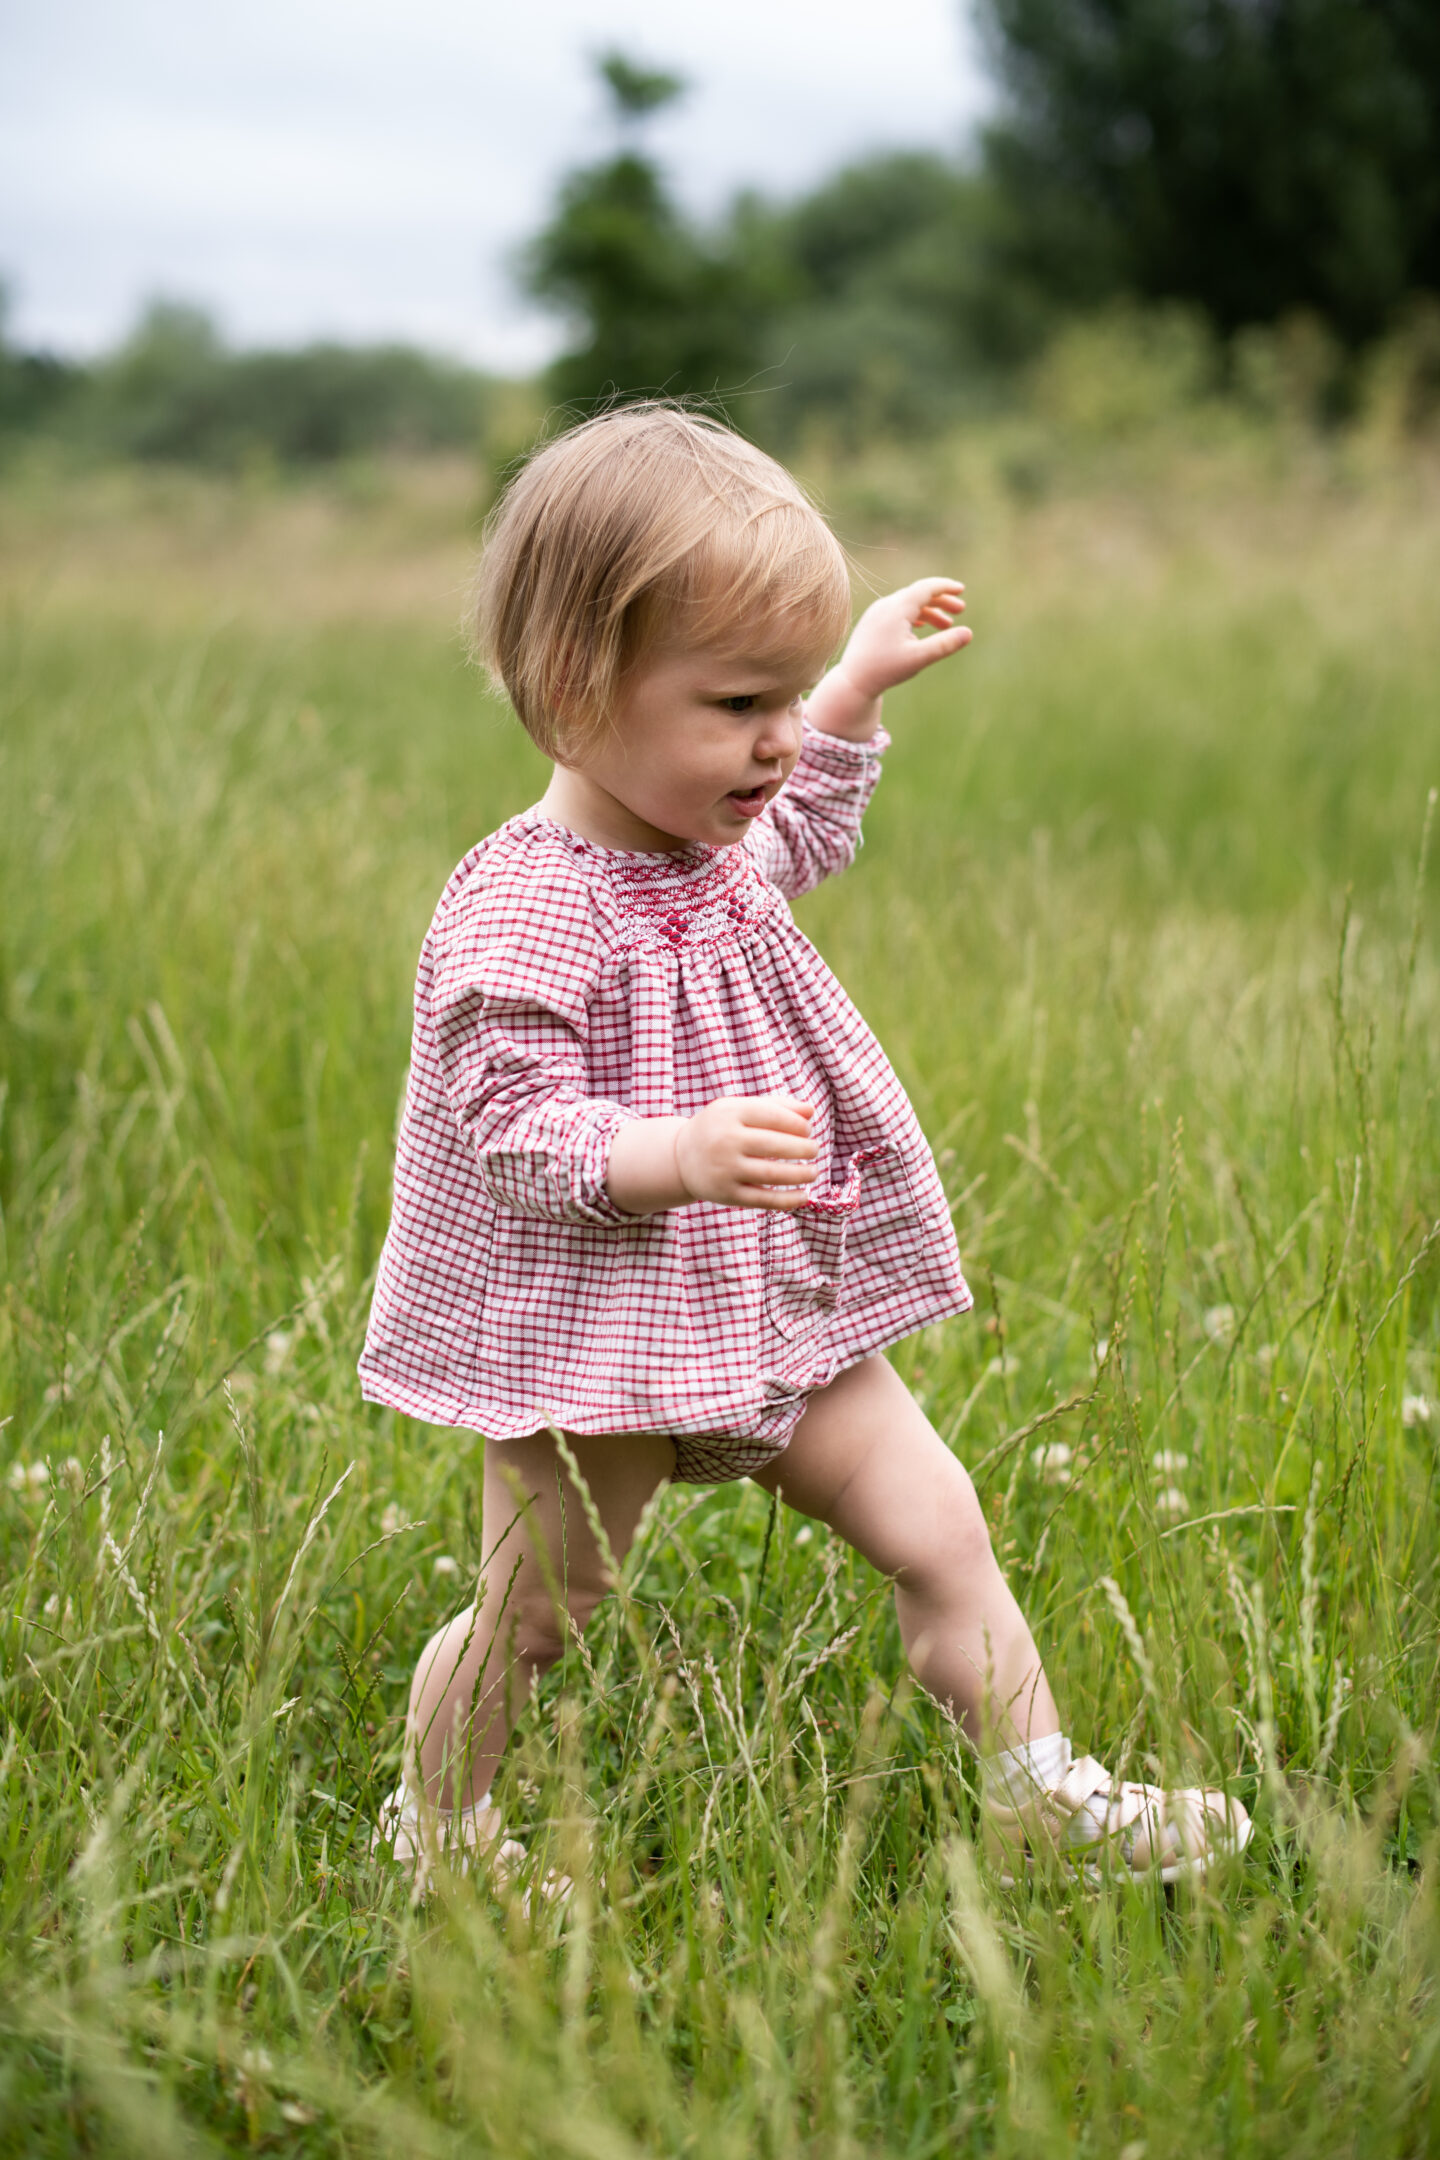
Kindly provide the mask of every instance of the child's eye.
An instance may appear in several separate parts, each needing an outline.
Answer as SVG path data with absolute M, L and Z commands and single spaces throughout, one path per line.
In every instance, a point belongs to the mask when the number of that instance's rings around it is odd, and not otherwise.
M 721 708 L 734 714 L 746 714 L 754 709 L 758 701 L 754 694 L 740 694 L 721 698 L 718 702 Z

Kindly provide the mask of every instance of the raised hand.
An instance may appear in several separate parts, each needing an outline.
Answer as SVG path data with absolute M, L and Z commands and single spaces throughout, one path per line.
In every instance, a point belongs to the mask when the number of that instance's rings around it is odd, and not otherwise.
M 965 606 L 963 585 L 951 579 L 929 576 L 873 603 L 856 622 L 838 669 L 864 698 L 872 699 L 963 648 L 972 639 L 972 632 L 957 621 Z M 915 634 L 924 624 L 933 634 L 922 638 Z
M 971 641 L 972 632 L 957 621 L 965 606 L 963 585 L 950 578 L 926 577 L 873 603 L 857 621 L 842 658 L 817 687 L 807 707 L 809 722 L 821 731 L 855 741 L 868 740 L 880 723 L 880 701 L 886 691 L 955 653 Z

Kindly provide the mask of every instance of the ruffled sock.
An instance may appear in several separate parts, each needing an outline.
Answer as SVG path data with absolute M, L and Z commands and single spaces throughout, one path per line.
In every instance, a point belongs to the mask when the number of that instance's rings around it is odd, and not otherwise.
M 1058 1731 L 980 1760 L 983 1790 L 1011 1804 L 1021 1804 L 1056 1786 L 1070 1769 L 1074 1756 L 1070 1738 Z M 1064 1841 L 1068 1848 L 1094 1843 L 1105 1831 L 1105 1800 L 1101 1797 L 1084 1804 L 1070 1819 Z

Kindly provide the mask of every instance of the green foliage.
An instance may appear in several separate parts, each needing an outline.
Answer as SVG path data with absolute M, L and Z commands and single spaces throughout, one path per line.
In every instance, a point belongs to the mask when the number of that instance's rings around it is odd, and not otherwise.
M 746 381 L 758 362 L 757 321 L 765 306 L 763 263 L 722 236 L 703 235 L 682 216 L 650 160 L 630 151 L 566 179 L 554 217 L 528 250 L 525 276 L 530 292 L 560 308 L 582 328 L 582 340 L 550 367 L 546 380 L 552 395 L 566 404 L 589 408 L 616 393 L 720 394 Z
M 612 159 L 573 172 L 564 180 L 553 216 L 524 253 L 523 276 L 527 291 L 560 312 L 574 327 L 578 340 L 547 371 L 547 388 L 564 405 L 587 410 L 617 396 L 659 393 L 713 398 L 744 382 L 758 363 L 760 326 L 776 295 L 766 275 L 765 255 L 732 230 L 703 231 L 679 209 L 653 160 L 629 147 Z M 681 77 L 639 68 L 616 51 L 596 63 L 623 126 L 632 127 L 683 93 Z
M 915 1340 L 897 1360 L 976 1480 L 1078 1738 L 1117 1761 L 1235 1777 L 1260 1826 L 1246 1862 L 1193 1893 L 997 1887 L 974 1864 L 969 1762 L 905 1683 L 884 1583 L 745 1485 L 664 1497 L 603 1617 L 527 1712 L 499 1793 L 531 1856 L 519 1885 L 446 1881 L 421 1909 L 366 1841 L 396 1764 L 409 1665 L 484 1562 L 479 1442 L 361 1407 L 353 1370 L 386 1203 L 415 952 L 440 883 L 464 847 L 538 791 L 539 759 L 438 632 L 402 614 L 412 566 L 401 554 L 335 617 L 317 542 L 257 611 L 233 552 L 290 561 L 288 530 L 248 537 L 229 487 L 173 536 L 188 618 L 145 526 L 149 614 L 35 577 L 34 564 L 83 557 L 110 498 L 0 510 L 10 581 L 0 742 L 0 1419 L 0 2151 L 39 2155 L 258 2151 L 548 2160 L 693 2152 L 723 2160 L 1210 2152 L 1408 2157 L 1440 2139 L 1435 1481 L 1440 1443 L 1440 995 L 1434 874 L 1415 871 L 1433 762 L 1433 609 L 1440 526 L 1424 498 L 1277 483 L 1263 467 L 1217 511 L 1160 490 L 985 520 L 966 562 L 977 645 L 891 701 L 896 740 L 859 864 L 800 911 L 891 1050 L 935 1141 L 981 1310 Z M 554 1863 L 580 1884 L 564 1914 L 523 1894 Z
M 231 351 L 208 316 L 193 307 L 164 302 L 151 305 L 126 343 L 92 368 L 63 370 L 41 397 L 33 387 L 15 426 L 51 435 L 92 455 L 234 468 L 260 460 L 300 466 L 377 453 L 477 447 L 494 392 L 483 376 L 403 346 L 359 348 L 324 343 L 293 351 Z M 33 357 L 0 361 L 0 425 L 10 379 L 31 382 L 47 364 Z
M 986 11 L 997 70 L 1010 94 L 1006 114 L 986 131 L 979 166 L 933 154 L 886 154 L 854 163 L 788 205 L 746 194 L 710 226 L 684 214 L 655 163 L 635 150 L 571 175 L 525 262 L 528 290 L 563 313 L 576 336 L 547 379 L 552 396 L 578 407 L 661 388 L 723 402 L 749 432 L 784 449 L 820 437 L 849 450 L 873 438 L 931 435 L 963 415 L 1016 403 L 1023 371 L 1069 323 L 1111 313 L 1118 302 L 1160 304 L 1154 340 L 1187 309 L 1235 346 L 1213 368 L 1263 407 L 1295 409 L 1294 370 L 1307 359 L 1315 381 L 1299 397 L 1314 418 L 1332 421 L 1357 399 L 1362 381 L 1346 350 L 1395 328 L 1413 291 L 1440 288 L 1440 37 L 1432 11 L 1404 0 L 1358 10 L 1347 0 L 1290 0 L 1263 10 L 1236 0 L 994 0 Z M 614 95 L 631 122 L 652 108 Z M 1279 345 L 1256 342 L 1256 327 L 1278 325 Z
M 1440 290 L 1440 17 L 1429 0 L 1280 0 L 1262 7 L 1245 0 L 984 0 L 992 53 L 1009 97 L 1009 112 L 987 137 L 987 164 L 1009 208 L 1008 254 L 1016 270 L 1049 291 L 1089 304 L 1114 291 L 1198 303 L 1223 331 L 1311 309 L 1353 343 L 1376 336 L 1413 289 Z
M 997 209 L 988 183 L 938 155 L 905 153 L 876 157 L 851 166 L 790 207 L 761 212 L 774 258 L 787 265 L 788 288 L 768 334 L 776 394 L 761 401 L 758 423 L 780 441 L 791 441 L 818 426 L 853 444 L 879 434 L 931 434 L 959 414 L 994 401 L 1004 379 L 1037 348 L 1055 313 L 1043 296 L 999 274 L 995 252 Z
M 12 347 L 7 336 L 8 294 L 0 283 L 0 446 L 10 437 L 31 434 L 55 422 L 86 378 L 83 369 L 52 354 L 23 352 Z
M 670 104 L 682 95 L 686 86 L 683 78 L 672 73 L 647 69 L 632 62 L 621 52 L 613 50 L 599 60 L 598 71 L 611 93 L 619 117 L 626 123 L 640 120 Z
M 682 211 L 653 160 L 633 149 L 566 178 L 553 216 L 524 257 L 526 289 L 561 312 L 576 330 L 575 342 L 547 373 L 552 396 L 586 409 L 610 397 L 666 391 L 725 403 L 739 424 L 764 439 L 787 444 L 817 425 L 852 442 L 873 431 L 918 433 L 993 392 L 997 375 L 1034 350 L 1054 314 L 1042 293 L 997 269 L 993 190 L 961 167 L 931 154 L 887 155 L 857 162 L 791 206 L 741 194 L 720 221 L 705 227 Z M 615 91 L 623 112 L 633 121 L 665 100 L 629 104 Z

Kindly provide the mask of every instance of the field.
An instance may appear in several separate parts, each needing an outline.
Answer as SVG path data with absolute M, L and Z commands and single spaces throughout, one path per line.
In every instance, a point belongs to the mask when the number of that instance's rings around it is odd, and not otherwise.
M 951 1193 L 978 1312 L 905 1344 L 894 1357 L 974 1474 L 1078 1742 L 1138 1775 L 1228 1776 L 1258 1817 L 1250 1854 L 1194 1891 L 997 1886 L 975 1859 L 972 1764 L 937 1712 L 906 1686 L 885 1583 L 747 1485 L 666 1494 L 593 1631 L 537 1695 L 497 1792 L 538 1873 L 561 1863 L 578 1885 L 561 1912 L 487 1879 L 447 1881 L 419 1908 L 366 1840 L 395 1768 L 412 1657 L 482 1566 L 478 1441 L 362 1407 L 353 1371 L 383 1227 L 414 957 L 441 882 L 467 845 L 539 792 L 539 760 L 466 663 L 457 636 L 476 486 L 463 468 L 354 475 L 333 485 L 32 477 L 0 503 L 5 657 L 0 724 L 0 1162 L 5 1300 L 0 1317 L 0 2152 L 33 2155 L 267 2151 L 542 2160 L 778 2156 L 1417 2154 L 1440 2146 L 1440 1795 L 1433 1756 L 1440 1699 L 1440 979 L 1438 882 L 1423 841 L 1440 767 L 1440 486 L 1422 471 L 1364 477 L 1305 458 L 974 495 L 889 515 L 883 475 L 835 492 L 839 522 L 875 581 L 942 567 L 968 579 L 975 648 L 890 701 L 895 745 L 856 869 L 799 910 L 912 1088 Z

